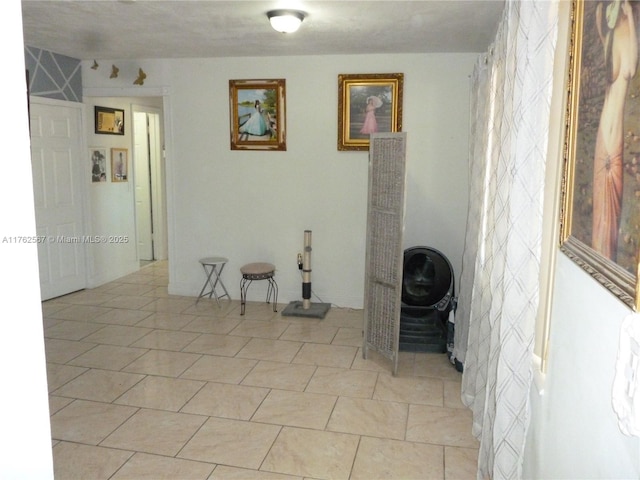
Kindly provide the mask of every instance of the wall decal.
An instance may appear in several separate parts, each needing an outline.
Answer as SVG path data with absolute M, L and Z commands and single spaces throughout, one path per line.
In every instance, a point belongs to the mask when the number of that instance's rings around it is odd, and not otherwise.
M 133 84 L 138 85 L 143 85 L 145 80 L 147 76 L 145 72 L 140 68 L 139 69 L 138 76 L 134 82 L 133 83 Z

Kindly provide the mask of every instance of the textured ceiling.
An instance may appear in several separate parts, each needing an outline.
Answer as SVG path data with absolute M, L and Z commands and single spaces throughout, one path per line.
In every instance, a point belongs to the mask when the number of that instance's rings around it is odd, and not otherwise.
M 25 45 L 41 48 L 84 60 L 97 59 L 147 59 L 158 58 L 351 54 L 484 52 L 493 40 L 505 1 L 476 0 L 352 1 L 293 1 L 143 0 L 43 0 L 22 0 Z M 299 31 L 292 34 L 280 34 L 271 29 L 265 13 L 270 10 L 284 7 L 300 9 L 308 14 Z

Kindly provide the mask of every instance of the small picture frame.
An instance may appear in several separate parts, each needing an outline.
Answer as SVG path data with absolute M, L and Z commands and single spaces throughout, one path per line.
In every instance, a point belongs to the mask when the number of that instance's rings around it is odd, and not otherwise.
M 98 106 L 94 106 L 95 118 L 95 134 L 125 135 L 125 122 L 124 111 L 125 110 Z
M 230 121 L 230 150 L 286 150 L 286 124 L 285 79 L 270 79 L 266 80 L 229 80 Z
M 111 148 L 111 178 L 112 182 L 128 182 L 128 149 L 122 148 Z
M 388 74 L 339 74 L 338 79 L 338 150 L 369 150 L 369 134 L 380 132 L 400 132 L 402 128 L 402 104 L 404 75 L 400 73 Z
M 91 179 L 92 183 L 98 183 L 107 181 L 107 175 L 106 171 L 107 163 L 107 152 L 105 148 L 98 147 L 90 148 L 90 153 Z

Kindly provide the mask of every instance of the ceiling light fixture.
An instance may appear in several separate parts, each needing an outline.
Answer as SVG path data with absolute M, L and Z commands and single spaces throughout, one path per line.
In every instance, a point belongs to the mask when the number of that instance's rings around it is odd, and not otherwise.
M 271 25 L 276 31 L 284 33 L 292 33 L 298 30 L 302 22 L 306 16 L 306 13 L 298 10 L 292 10 L 280 9 L 278 10 L 272 10 L 266 13 Z

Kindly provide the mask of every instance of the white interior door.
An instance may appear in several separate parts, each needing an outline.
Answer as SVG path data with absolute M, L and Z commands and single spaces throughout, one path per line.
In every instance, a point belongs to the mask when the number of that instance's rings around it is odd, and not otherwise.
M 134 163 L 135 201 L 136 226 L 137 248 L 139 260 L 154 260 L 153 239 L 152 205 L 151 186 L 150 153 L 149 143 L 148 117 L 146 112 L 134 112 L 134 126 L 133 130 L 134 142 Z
M 45 300 L 85 288 L 86 284 L 85 259 L 85 245 L 82 196 L 83 174 L 81 148 L 81 106 L 64 102 L 52 102 L 32 97 L 30 110 L 32 161 L 36 223 L 42 300 Z

